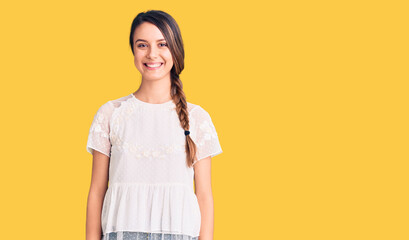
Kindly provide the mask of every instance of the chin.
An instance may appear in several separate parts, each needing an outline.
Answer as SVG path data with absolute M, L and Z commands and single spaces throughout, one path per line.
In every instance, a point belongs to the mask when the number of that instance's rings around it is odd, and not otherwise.
M 159 80 L 164 78 L 164 77 L 163 75 L 157 76 L 159 75 L 154 75 L 146 74 L 142 76 L 144 79 L 149 80 Z

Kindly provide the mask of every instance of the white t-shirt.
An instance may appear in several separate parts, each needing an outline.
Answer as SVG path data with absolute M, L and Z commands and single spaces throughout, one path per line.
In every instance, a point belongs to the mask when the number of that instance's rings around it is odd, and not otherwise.
M 109 101 L 102 105 L 95 115 L 89 131 L 87 146 L 87 151 L 92 153 L 94 149 L 110 157 L 109 172 L 109 185 L 104 198 L 101 219 L 103 236 L 107 239 L 109 234 L 115 234 L 117 240 L 125 239 L 124 235 L 130 232 L 136 232 L 179 235 L 178 239 L 189 240 L 200 235 L 201 213 L 193 187 L 194 169 L 187 167 L 185 147 L 186 137 L 175 109 L 173 100 L 159 104 L 145 103 L 131 94 L 120 98 Z M 197 147 L 197 161 L 209 156 L 214 157 L 222 152 L 217 133 L 210 116 L 201 106 L 187 102 L 187 108 L 189 113 L 190 135 Z

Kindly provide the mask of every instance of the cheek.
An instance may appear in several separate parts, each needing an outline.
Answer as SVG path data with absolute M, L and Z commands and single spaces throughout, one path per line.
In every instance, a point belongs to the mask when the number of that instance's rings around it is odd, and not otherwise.
M 167 52 L 163 54 L 164 58 L 166 58 L 166 60 L 167 64 L 171 66 L 173 65 L 173 61 L 172 56 L 170 52 L 171 51 Z
M 169 61 L 172 61 L 172 56 L 170 51 L 166 51 L 164 54 L 165 58 Z
M 143 59 L 141 55 L 135 54 L 134 58 L 134 62 L 136 66 L 142 66 L 142 59 Z

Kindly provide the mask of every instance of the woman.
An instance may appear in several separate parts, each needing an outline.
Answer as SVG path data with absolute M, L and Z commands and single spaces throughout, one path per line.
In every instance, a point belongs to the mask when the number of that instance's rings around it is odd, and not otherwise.
M 182 38 L 178 25 L 170 15 L 162 11 L 152 10 L 138 14 L 133 21 L 130 36 L 130 45 L 134 58 L 134 64 L 143 77 L 138 90 L 126 96 L 106 102 L 98 110 L 94 117 L 89 133 L 86 150 L 93 154 L 93 166 L 90 190 L 88 200 L 86 230 L 87 240 L 133 240 L 146 239 L 177 240 L 207 240 L 213 239 L 213 200 L 211 186 L 211 158 L 222 152 L 217 133 L 209 114 L 200 106 L 186 101 L 179 75 L 184 68 L 184 51 Z

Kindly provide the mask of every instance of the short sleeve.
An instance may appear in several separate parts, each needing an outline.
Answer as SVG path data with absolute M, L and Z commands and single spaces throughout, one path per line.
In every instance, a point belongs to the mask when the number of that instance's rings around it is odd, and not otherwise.
M 111 147 L 110 139 L 109 134 L 110 131 L 109 122 L 112 112 L 113 107 L 111 102 L 107 102 L 100 107 L 97 112 L 94 116 L 89 132 L 86 148 L 89 153 L 93 154 L 93 150 L 96 150 L 110 157 Z
M 194 164 L 204 158 L 209 156 L 213 157 L 223 152 L 219 140 L 218 135 L 209 113 L 199 106 L 196 106 L 192 111 L 191 116 L 194 122 L 193 130 L 191 136 L 196 145 L 197 150 L 196 155 L 197 159 L 192 163 Z

